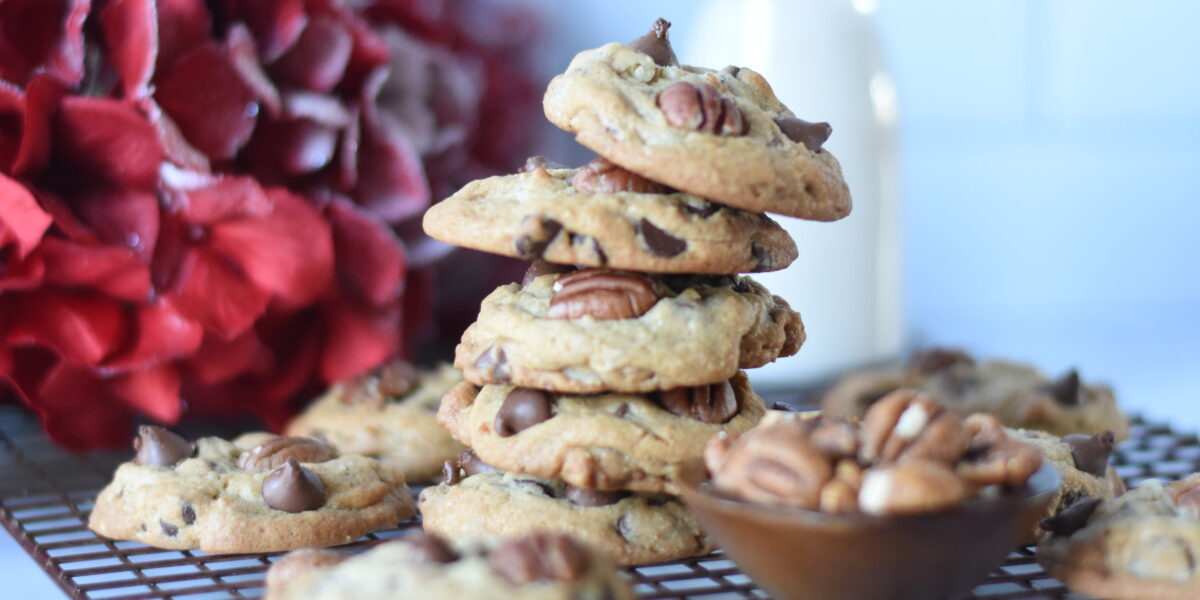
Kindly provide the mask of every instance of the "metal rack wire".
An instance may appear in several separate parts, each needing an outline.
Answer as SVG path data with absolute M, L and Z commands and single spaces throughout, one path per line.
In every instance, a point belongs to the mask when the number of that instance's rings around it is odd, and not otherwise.
M 108 481 L 117 464 L 129 458 L 129 452 L 72 455 L 54 446 L 41 432 L 33 418 L 14 406 L 0 406 L 0 523 L 70 597 L 79 599 L 250 598 L 262 596 L 264 571 L 278 555 L 212 555 L 201 552 L 164 550 L 133 542 L 113 541 L 98 537 L 86 528 L 87 516 L 97 493 Z M 719 551 L 709 556 L 624 570 L 639 597 L 649 599 L 721 599 L 769 597 Z M 1137 420 L 1129 439 L 1113 454 L 1117 470 L 1132 487 L 1148 477 L 1175 479 L 1200 470 L 1200 442 L 1195 435 L 1176 433 L 1169 426 Z M 966 598 L 994 600 L 1084 598 L 1067 591 L 1061 583 L 1048 576 L 1034 561 L 1031 548 L 1012 553 L 1004 564 Z M 403 535 L 420 524 L 413 520 L 398 528 L 369 535 L 351 546 L 362 546 Z

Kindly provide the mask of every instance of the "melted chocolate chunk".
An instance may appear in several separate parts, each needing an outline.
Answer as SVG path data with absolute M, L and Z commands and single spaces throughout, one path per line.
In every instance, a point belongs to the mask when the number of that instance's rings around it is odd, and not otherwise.
M 1063 437 L 1062 441 L 1070 445 L 1075 464 L 1078 469 L 1098 477 L 1105 477 L 1108 466 L 1108 461 L 1115 444 L 1114 432 L 1106 430 L 1092 435 L 1072 434 Z
M 487 349 L 479 355 L 474 363 L 474 367 L 485 372 L 484 376 L 500 382 L 505 382 L 509 380 L 509 373 L 506 354 L 502 347 L 498 349 L 493 345 L 489 345 Z
M 1075 406 L 1080 404 L 1082 388 L 1080 378 L 1076 369 L 1072 369 L 1057 380 L 1042 387 L 1041 389 L 1052 396 L 1057 402 L 1065 406 Z
M 1052 517 L 1043 518 L 1038 525 L 1043 529 L 1057 535 L 1070 535 L 1084 527 L 1101 502 L 1099 497 L 1085 497 L 1068 506 Z
M 715 203 L 706 201 L 701 201 L 704 203 L 698 207 L 688 202 L 683 203 L 683 209 L 690 214 L 696 215 L 703 219 L 706 219 L 720 210 L 721 206 Z
M 751 253 L 756 263 L 755 268 L 756 271 L 769 271 L 775 269 L 775 262 L 768 249 L 764 246 L 754 241 L 751 245 Z
M 172 466 L 189 457 L 194 453 L 195 446 L 180 436 L 162 427 L 150 425 L 139 426 L 139 436 L 133 440 L 133 446 L 136 452 L 134 463 L 141 465 L 153 465 Z
M 547 392 L 531 388 L 518 387 L 511 390 L 503 402 L 497 414 L 493 425 L 496 433 L 502 437 L 508 437 L 547 420 L 553 416 L 553 400 Z
M 266 477 L 262 485 L 261 494 L 267 505 L 275 509 L 293 513 L 317 509 L 325 504 L 325 489 L 322 481 L 315 473 L 299 464 L 295 458 L 288 458 L 284 464 L 273 471 Z
M 190 525 L 194 524 L 196 519 L 196 515 L 193 507 L 189 504 L 184 504 L 182 508 L 182 518 L 185 524 Z
M 658 66 L 678 66 L 679 62 L 669 41 L 668 33 L 671 23 L 659 17 L 654 24 L 649 32 L 626 45 L 636 51 L 646 54 L 652 58 Z
M 562 229 L 562 224 L 556 220 L 539 217 L 535 217 L 523 226 L 526 233 L 517 237 L 514 241 L 514 250 L 520 258 L 527 260 L 533 260 L 541 257 L 545 250 Z
M 795 117 L 779 117 L 774 120 L 785 135 L 794 142 L 801 143 L 812 152 L 818 152 L 831 135 L 832 129 L 828 123 L 811 123 Z
M 792 412 L 797 412 L 796 408 L 788 404 L 778 401 L 774 401 L 770 407 L 771 410 L 779 411 Z
M 672 236 L 656 226 L 647 219 L 642 218 L 637 225 L 637 231 L 651 253 L 661 257 L 668 258 L 675 256 L 686 250 L 688 243 L 684 240 Z
M 565 533 L 538 533 L 528 536 L 505 541 L 492 552 L 489 558 L 489 566 L 513 585 L 521 585 L 539 580 L 572 582 L 578 580 L 588 571 L 591 561 L 587 551 Z
M 539 259 L 531 262 L 522 279 L 522 285 L 526 286 L 533 282 L 537 277 L 544 275 L 565 273 L 574 270 L 574 267 L 567 265 L 562 265 L 551 263 Z
M 629 494 L 621 490 L 610 491 L 597 490 L 567 485 L 564 493 L 564 497 L 571 502 L 577 505 L 591 507 L 605 506 L 614 504 Z
M 164 534 L 170 537 L 175 537 L 178 533 L 178 527 L 172 524 L 166 522 L 160 519 L 160 527 Z
M 436 563 L 447 564 L 459 560 L 460 556 L 443 537 L 427 532 L 403 538 L 410 544 L 421 551 L 427 561 Z
M 470 476 L 495 470 L 495 467 L 491 466 L 480 459 L 474 450 L 466 450 L 461 453 L 457 460 L 459 466 L 467 476 Z
M 443 474 L 443 483 L 447 485 L 457 485 L 462 479 L 462 475 L 459 467 L 456 461 L 451 460 L 444 461 L 442 472 Z

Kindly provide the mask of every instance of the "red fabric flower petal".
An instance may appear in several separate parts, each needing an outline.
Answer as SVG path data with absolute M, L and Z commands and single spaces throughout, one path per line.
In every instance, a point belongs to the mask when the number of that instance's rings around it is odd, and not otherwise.
M 46 238 L 40 247 L 47 268 L 45 281 L 63 287 L 92 288 L 113 297 L 139 303 L 147 301 L 151 293 L 149 266 L 128 249 L 116 246 L 101 246 L 79 243 L 57 238 Z
M 200 347 L 203 337 L 203 328 L 197 323 L 183 316 L 173 305 L 161 298 L 152 303 L 139 306 L 133 310 L 132 329 L 129 337 L 120 350 L 102 364 L 105 369 L 125 370 L 142 368 L 189 356 Z
M 267 193 L 274 202 L 274 210 L 268 218 L 252 218 L 232 220 L 215 225 L 210 231 L 210 246 L 240 266 L 246 277 L 259 287 L 272 293 L 287 305 L 300 306 L 313 302 L 328 286 L 332 278 L 333 268 L 332 234 L 329 226 L 312 206 L 302 198 L 281 189 L 273 189 Z
M 383 309 L 374 310 L 341 302 L 331 302 L 322 306 L 322 314 L 325 325 L 326 339 L 322 347 L 319 374 L 323 382 L 331 383 L 347 379 L 376 367 L 396 353 L 400 336 L 401 317 L 398 303 Z
M 144 263 L 149 263 L 154 251 L 159 234 L 160 220 L 159 215 L 160 211 L 156 195 L 151 192 L 127 188 L 95 187 L 81 192 L 70 198 L 70 203 L 76 214 L 84 220 L 102 243 L 130 249 Z
M 358 165 L 358 181 L 353 196 L 356 201 L 378 215 L 385 222 L 394 223 L 419 213 L 429 205 L 430 191 L 418 152 L 398 128 L 371 117 L 369 110 L 363 116 Z
M 213 159 L 231 159 L 250 137 L 254 129 L 258 108 L 255 91 L 247 85 L 224 48 L 210 41 L 198 47 L 178 60 L 170 71 L 158 79 L 155 99 L 172 118 L 190 143 Z
M 48 163 L 51 151 L 53 117 L 57 111 L 61 100 L 67 93 L 66 88 L 49 76 L 44 74 L 36 75 L 29 83 L 25 92 L 25 109 L 22 135 L 19 150 L 12 167 L 12 173 L 15 177 L 28 178 L 41 173 Z
M 253 178 L 246 177 L 218 176 L 199 179 L 201 186 L 190 189 L 178 190 L 182 203 L 178 208 L 180 215 L 191 223 L 201 225 L 211 225 L 230 219 L 246 217 L 266 217 L 272 214 L 274 202 Z
M 109 397 L 105 390 L 106 382 L 91 369 L 62 360 L 44 347 L 14 348 L 7 362 L 12 366 L 7 373 L 0 373 L 0 379 L 6 379 L 14 386 L 24 403 L 38 414 L 46 431 L 54 441 L 72 450 L 126 446 L 130 442 L 132 412 L 119 402 Z
M 251 141 L 247 146 L 244 154 L 263 181 L 279 184 L 286 182 L 286 178 L 318 171 L 332 160 L 337 146 L 338 132 L 306 119 L 288 119 L 281 121 L 264 121 L 259 124 Z
M 56 229 L 70 239 L 83 242 L 100 243 L 98 236 L 91 229 L 74 211 L 70 205 L 57 195 L 42 189 L 35 191 L 40 205 L 51 215 Z
M 154 0 L 112 0 L 105 6 L 99 18 L 109 52 L 109 58 L 121 79 L 123 96 L 128 99 L 137 99 L 147 95 L 149 82 L 153 74 L 158 50 L 158 22 Z
M 44 279 L 45 267 L 41 254 L 36 252 L 23 259 L 16 258 L 12 248 L 0 249 L 0 293 L 34 289 L 41 286 Z
M 70 96 L 62 99 L 55 123 L 54 152 L 57 162 L 55 166 L 75 179 L 82 175 L 92 179 L 109 182 L 119 187 L 130 187 L 152 190 L 156 184 L 163 152 L 153 125 L 130 104 L 111 99 L 76 96 Z
M 83 24 L 90 9 L 90 0 L 8 0 L 0 3 L 0 78 L 22 84 L 39 68 L 69 85 L 77 85 L 83 76 Z
M 262 69 L 255 48 L 254 40 L 250 32 L 244 25 L 237 23 L 232 26 L 227 34 L 226 45 L 234 66 L 244 81 L 254 92 L 257 98 L 267 110 L 268 115 L 277 116 L 281 109 L 280 95 L 275 85 Z
M 114 398 L 159 422 L 172 425 L 179 420 L 183 410 L 180 394 L 181 383 L 179 374 L 175 366 L 168 364 L 129 372 L 113 377 L 108 383 L 108 391 Z
M 0 171 L 8 172 L 18 152 L 20 147 L 24 116 L 24 94 L 21 89 L 0 79 Z
M 303 0 L 259 0 L 252 2 L 239 2 L 237 8 L 240 16 L 254 33 L 263 62 L 272 63 L 281 56 L 298 40 L 308 21 Z
M 211 166 L 207 156 L 189 143 L 176 123 L 161 108 L 153 99 L 148 97 L 139 102 L 139 106 L 157 131 L 160 143 L 164 151 L 166 159 L 181 167 L 197 173 L 206 174 L 211 171 Z
M 200 347 L 186 359 L 185 364 L 190 374 L 203 383 L 210 385 L 220 384 L 244 373 L 265 373 L 271 368 L 271 355 L 262 343 L 254 329 L 248 329 L 240 335 L 228 340 L 211 335 L 204 336 Z
M 337 262 L 337 272 L 342 291 L 372 306 L 379 307 L 395 302 L 403 291 L 406 264 L 403 246 L 392 230 L 370 214 L 343 200 L 335 200 L 326 210 L 332 229 Z
M 195 246 L 185 253 L 177 275 L 176 288 L 169 293 L 168 298 L 171 303 L 181 314 L 200 323 L 209 331 L 224 338 L 232 338 L 247 330 L 265 311 L 270 299 L 269 293 L 246 279 L 244 273 L 225 256 L 202 246 Z
M 179 58 L 196 47 L 209 40 L 212 30 L 211 17 L 203 0 L 157 0 L 158 53 L 155 70 L 159 73 L 167 72 Z
M 79 84 L 84 74 L 84 44 L 83 27 L 91 8 L 91 0 L 68 0 L 67 10 L 61 25 L 61 33 L 57 43 L 51 54 L 47 56 L 42 66 L 46 71 L 67 85 L 73 87 Z
M 11 243 L 16 244 L 17 258 L 24 258 L 39 242 L 52 221 L 51 216 L 40 207 L 32 194 L 20 183 L 0 173 L 0 248 Z
M 69 361 L 89 365 L 96 365 L 113 350 L 121 340 L 126 320 L 117 302 L 97 294 L 65 292 L 45 288 L 14 296 L 6 310 L 11 310 L 12 319 L 6 336 L 9 344 L 38 344 L 52 348 Z
M 297 41 L 280 59 L 269 67 L 269 72 L 280 81 L 321 93 L 326 93 L 333 89 L 341 79 L 350 58 L 353 41 L 350 33 L 343 25 L 332 19 L 319 17 L 310 20 Z

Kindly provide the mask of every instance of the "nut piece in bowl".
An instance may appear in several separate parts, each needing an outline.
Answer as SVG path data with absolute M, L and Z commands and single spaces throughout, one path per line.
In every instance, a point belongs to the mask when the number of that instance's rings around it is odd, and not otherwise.
M 683 498 L 707 532 L 750 576 L 772 594 L 781 598 L 916 599 L 950 598 L 963 594 L 1001 563 L 1043 514 L 1061 483 L 1056 470 L 1032 447 L 1007 435 L 995 420 L 973 415 L 963 419 L 949 412 L 926 395 L 902 389 L 876 403 L 861 422 L 809 414 L 771 413 L 759 426 L 739 436 L 717 435 L 706 450 L 705 460 L 687 464 L 680 485 Z

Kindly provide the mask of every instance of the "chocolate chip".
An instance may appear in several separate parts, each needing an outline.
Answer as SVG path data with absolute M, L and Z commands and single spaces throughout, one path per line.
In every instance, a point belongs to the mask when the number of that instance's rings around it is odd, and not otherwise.
M 564 273 L 574 270 L 574 267 L 567 265 L 562 265 L 550 263 L 543 260 L 538 259 L 531 262 L 522 279 L 522 285 L 526 286 L 533 282 L 536 278 L 543 275 Z
M 600 243 L 596 238 L 592 238 L 593 251 L 597 258 L 597 263 L 600 265 L 607 265 L 607 256 Z
M 1098 477 L 1105 477 L 1108 466 L 1108 461 L 1115 444 L 1114 432 L 1106 430 L 1092 435 L 1072 434 L 1063 437 L 1062 441 L 1070 445 L 1075 464 L 1078 469 Z
M 503 402 L 494 420 L 494 430 L 502 437 L 508 437 L 547 420 L 553 416 L 552 406 L 553 401 L 547 392 L 531 388 L 517 387 L 510 391 Z
M 708 423 L 725 423 L 738 413 L 737 398 L 732 386 L 727 380 L 716 384 L 686 388 L 677 388 L 660 392 L 653 396 L 654 400 L 665 409 L 678 416 L 689 417 Z
M 615 503 L 629 494 L 620 490 L 612 491 L 607 491 L 597 490 L 567 485 L 564 493 L 564 497 L 571 502 L 577 505 L 591 507 L 607 506 Z
M 195 452 L 195 446 L 180 436 L 162 427 L 150 425 L 139 426 L 139 433 L 132 443 L 136 453 L 134 463 L 141 465 L 153 465 L 172 466 L 189 457 Z
M 1077 370 L 1072 369 L 1057 380 L 1051 383 L 1044 385 L 1041 389 L 1052 396 L 1057 402 L 1065 406 L 1075 406 L 1080 403 L 1082 388 L 1080 378 Z
M 701 206 L 696 206 L 689 202 L 684 202 L 683 207 L 684 211 L 690 214 L 699 216 L 701 218 L 706 219 L 719 211 L 722 207 L 715 203 L 701 200 Z
M 445 460 L 443 466 L 443 483 L 447 485 L 456 485 L 463 479 L 458 464 L 453 460 Z
M 495 471 L 494 467 L 482 461 L 478 456 L 474 450 L 466 450 L 461 453 L 457 460 L 458 465 L 462 470 L 466 476 L 470 476 L 490 471 Z
M 1041 528 L 1054 534 L 1063 535 L 1070 535 L 1084 527 L 1101 502 L 1099 497 L 1085 497 L 1068 506 L 1052 517 L 1043 518 L 1039 524 Z
M 958 364 L 973 365 L 974 361 L 967 353 L 956 349 L 931 348 L 914 353 L 910 357 L 907 364 L 908 369 L 923 374 L 933 374 L 950 368 Z
M 268 475 L 262 484 L 261 495 L 268 506 L 275 509 L 293 513 L 316 509 L 324 505 L 325 499 L 325 489 L 322 481 L 315 473 L 299 464 L 295 458 L 288 458 L 286 462 Z
M 623 418 L 628 412 L 630 406 L 629 403 L 623 403 L 614 411 L 613 415 L 619 418 Z
M 626 45 L 636 51 L 649 55 L 658 66 L 679 66 L 678 60 L 669 41 L 668 33 L 671 23 L 663 19 L 657 19 L 649 32 Z
M 770 409 L 775 411 L 796 412 L 797 409 L 788 404 L 781 402 L 777 401 L 772 403 Z
M 196 515 L 193 507 L 189 504 L 184 504 L 182 508 L 182 518 L 185 524 L 190 525 L 194 524 L 196 519 Z
M 832 133 L 832 128 L 827 122 L 811 123 L 795 117 L 779 117 L 774 120 L 785 135 L 794 142 L 801 143 L 812 152 L 819 151 Z
M 764 246 L 756 242 L 752 242 L 751 247 L 751 254 L 755 261 L 755 271 L 769 271 L 775 269 L 775 262 L 768 249 Z
M 521 228 L 522 233 L 514 239 L 514 249 L 520 258 L 528 260 L 540 258 L 545 250 L 562 229 L 562 224 L 556 220 L 538 216 L 527 217 L 522 223 Z
M 404 540 L 419 550 L 427 561 L 436 563 L 447 564 L 457 561 L 460 557 L 444 538 L 433 533 L 425 532 L 425 533 L 408 536 Z
M 656 226 L 647 219 L 642 218 L 637 225 L 637 231 L 651 253 L 661 257 L 670 258 L 683 252 L 688 246 L 686 241 L 672 236 Z
M 565 166 L 547 158 L 541 155 L 536 155 L 528 158 L 518 172 L 523 173 L 533 171 L 540 168 L 546 170 L 567 168 Z
M 164 521 L 160 519 L 160 527 L 164 534 L 170 537 L 175 537 L 178 533 L 178 527 L 174 525 Z
M 507 361 L 507 357 L 503 348 L 496 348 L 495 345 L 489 345 L 477 358 L 473 365 L 477 369 L 484 371 L 483 376 L 487 379 L 494 381 L 507 382 L 510 376 Z

